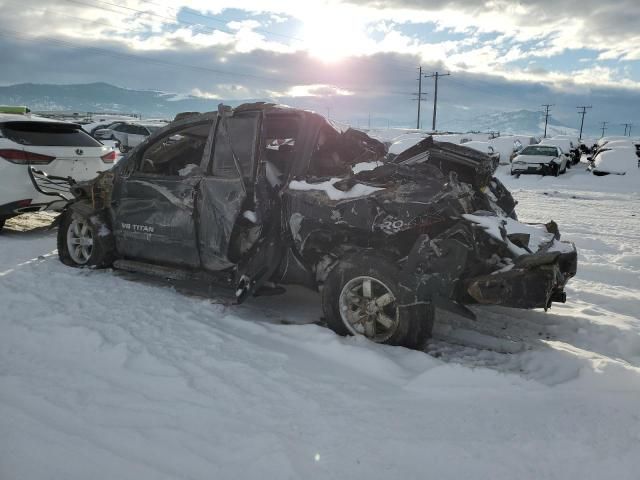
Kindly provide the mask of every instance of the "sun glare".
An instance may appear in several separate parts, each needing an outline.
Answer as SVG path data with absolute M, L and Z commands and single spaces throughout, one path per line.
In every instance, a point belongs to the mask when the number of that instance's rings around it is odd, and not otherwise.
M 301 37 L 305 47 L 311 55 L 325 62 L 331 63 L 336 62 L 361 50 L 367 38 L 363 31 L 362 26 L 336 9 L 326 7 L 314 9 L 304 21 Z

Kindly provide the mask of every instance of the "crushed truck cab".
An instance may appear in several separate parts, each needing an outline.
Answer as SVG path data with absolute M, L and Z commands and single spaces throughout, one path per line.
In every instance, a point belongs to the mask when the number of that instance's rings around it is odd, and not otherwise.
M 339 334 L 363 335 L 377 342 L 420 348 L 431 334 L 436 306 L 470 316 L 469 304 L 495 304 L 518 308 L 549 308 L 554 301 L 565 301 L 564 285 L 576 272 L 576 250 L 572 243 L 562 241 L 556 224 L 534 225 L 517 222 L 512 195 L 493 175 L 497 165 L 492 157 L 462 146 L 425 139 L 398 155 L 388 155 L 386 145 L 359 131 L 337 126 L 315 113 L 260 102 L 232 109 L 221 106 L 217 112 L 188 115 L 157 132 L 94 181 L 77 183 L 72 190 L 76 200 L 67 206 L 57 235 L 60 260 L 71 266 L 108 266 L 170 278 L 189 279 L 227 289 L 239 303 L 251 295 L 277 290 L 279 285 L 298 284 L 320 291 L 326 323 Z

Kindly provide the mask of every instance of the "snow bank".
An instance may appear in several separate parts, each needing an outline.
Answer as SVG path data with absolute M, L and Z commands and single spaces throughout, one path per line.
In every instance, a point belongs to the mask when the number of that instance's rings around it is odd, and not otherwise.
M 179 291 L 164 284 L 107 270 L 74 269 L 63 266 L 55 256 L 55 233 L 23 217 L 9 220 L 0 238 L 0 475 L 1 479 L 116 479 L 157 480 L 229 478 L 253 479 L 290 478 L 320 479 L 335 478 L 425 478 L 501 480 L 601 479 L 636 480 L 640 465 L 640 418 L 638 414 L 640 363 L 640 196 L 626 184 L 627 176 L 594 177 L 582 165 L 559 177 L 502 176 L 518 201 L 518 216 L 525 222 L 557 221 L 564 239 L 575 241 L 579 252 L 578 274 L 568 285 L 568 301 L 545 312 L 492 307 L 473 307 L 479 319 L 472 321 L 438 312 L 438 323 L 450 327 L 450 340 L 437 336 L 423 353 L 339 336 L 320 326 L 320 298 L 314 292 L 292 287 L 285 296 L 255 298 L 238 307 L 215 304 L 201 292 Z M 490 349 L 459 341 L 455 335 L 461 328 L 495 339 Z

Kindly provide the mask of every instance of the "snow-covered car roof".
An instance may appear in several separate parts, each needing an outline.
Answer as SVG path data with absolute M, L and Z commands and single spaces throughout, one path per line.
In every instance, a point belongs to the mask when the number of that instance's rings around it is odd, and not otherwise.
M 614 135 L 610 136 L 605 136 L 600 138 L 597 142 L 598 145 L 602 145 L 609 142 L 618 140 L 633 141 L 640 141 L 639 137 L 618 136 L 612 136 Z
M 462 144 L 462 146 L 470 148 L 486 153 L 491 149 L 493 152 L 493 148 L 488 141 L 482 141 L 474 140 L 472 141 L 466 142 Z
M 571 149 L 571 140 L 564 138 L 544 138 L 540 143 L 540 145 L 550 145 L 554 146 L 559 147 L 567 154 Z
M 635 145 L 640 143 L 640 142 L 634 141 L 630 139 L 624 140 L 620 139 L 618 140 L 614 140 L 608 141 L 602 144 L 601 143 L 601 147 L 610 149 L 627 148 L 635 148 Z

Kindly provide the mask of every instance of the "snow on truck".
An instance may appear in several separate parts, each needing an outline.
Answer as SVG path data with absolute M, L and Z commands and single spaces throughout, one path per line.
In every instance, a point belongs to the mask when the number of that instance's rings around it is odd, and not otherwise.
M 288 284 L 303 285 L 320 291 L 327 325 L 340 335 L 362 335 L 376 342 L 420 349 L 430 336 L 437 307 L 473 317 L 469 304 L 495 304 L 518 308 L 549 308 L 553 302 L 565 302 L 564 285 L 576 273 L 577 259 L 574 244 L 562 241 L 556 224 L 524 224 L 517 221 L 513 197 L 493 175 L 496 165 L 489 156 L 475 150 L 427 138 L 391 159 L 384 144 L 355 129 L 340 129 L 316 113 L 262 103 L 184 117 L 153 134 L 111 169 L 92 180 L 71 186 L 74 197 L 60 218 L 57 249 L 62 262 L 73 267 L 113 267 L 167 278 L 195 280 L 225 291 L 238 303 L 253 295 Z

